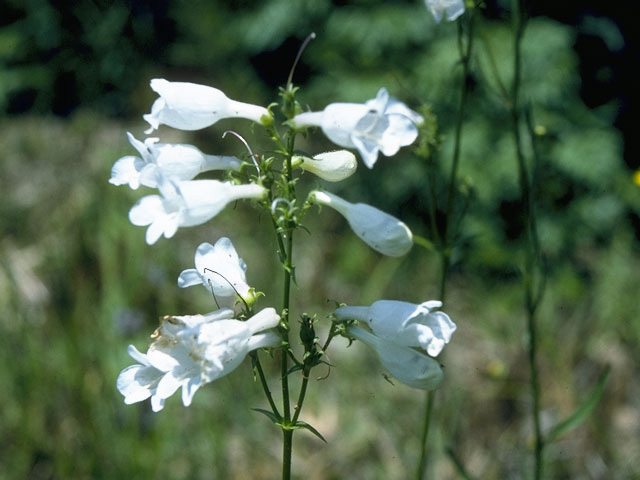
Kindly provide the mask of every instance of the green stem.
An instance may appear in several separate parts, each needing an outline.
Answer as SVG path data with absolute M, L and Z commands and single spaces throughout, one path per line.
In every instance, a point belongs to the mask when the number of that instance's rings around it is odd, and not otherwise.
M 473 42 L 473 15 L 469 20 L 469 27 L 467 32 L 466 49 L 464 43 L 464 30 L 462 24 L 462 20 L 458 20 L 458 39 L 459 49 L 463 71 L 461 86 L 461 95 L 459 100 L 458 115 L 456 124 L 454 146 L 454 151 L 448 191 L 445 218 L 445 231 L 443 237 L 446 246 L 451 238 L 449 228 L 453 211 L 454 200 L 457 184 L 457 174 L 461 149 L 462 132 L 468 93 L 468 82 L 469 66 Z
M 523 12 L 523 6 L 524 0 L 512 0 L 514 28 L 514 72 L 511 107 L 512 127 L 518 163 L 523 209 L 525 219 L 527 243 L 526 250 L 524 280 L 525 297 L 527 316 L 528 342 L 528 358 L 529 362 L 532 402 L 532 415 L 534 426 L 535 442 L 534 453 L 535 457 L 534 472 L 534 479 L 538 480 L 542 479 L 544 441 L 541 430 L 540 419 L 540 386 L 536 360 L 537 352 L 537 339 L 536 312 L 541 296 L 541 292 L 536 292 L 535 278 L 535 264 L 538 247 L 536 223 L 533 207 L 530 179 L 527 166 L 523 152 L 520 130 L 520 120 L 521 114 L 519 102 L 519 94 L 521 78 L 521 44 L 526 24 L 526 19 Z
M 446 285 L 450 264 L 451 243 L 455 238 L 456 232 L 451 232 L 454 201 L 457 188 L 457 173 L 459 164 L 463 126 L 468 93 L 468 79 L 473 40 L 473 16 L 470 12 L 465 46 L 465 33 L 461 19 L 457 22 L 458 30 L 458 41 L 460 57 L 463 68 L 461 84 L 461 92 L 455 131 L 454 150 L 449 182 L 445 215 L 445 224 L 443 233 L 441 237 L 440 253 L 441 267 L 439 300 L 444 304 L 446 291 Z M 435 395 L 435 391 L 430 391 L 426 393 L 419 461 L 416 476 L 417 480 L 421 480 L 424 476 L 427 466 L 427 450 L 428 438 Z M 435 216 L 432 212 L 432 226 L 435 222 Z
M 288 225 L 286 232 L 286 247 L 283 252 L 284 258 L 284 278 L 282 320 L 285 325 L 283 336 L 284 344 L 281 359 L 281 372 L 283 407 L 283 463 L 282 476 L 283 480 L 289 480 L 291 476 L 291 464 L 293 431 L 291 427 L 291 413 L 289 393 L 288 370 L 288 361 L 290 313 L 290 296 L 293 267 L 292 257 L 293 253 L 293 226 Z M 295 192 L 292 182 L 292 167 L 291 158 L 294 150 L 295 134 L 289 136 L 287 144 L 286 169 L 285 176 L 288 201 L 295 199 Z M 282 245 L 282 235 L 279 239 Z
M 431 417 L 435 396 L 435 390 L 428 391 L 426 397 L 423 427 L 421 438 L 421 453 L 417 473 L 417 479 L 420 480 L 424 477 L 424 473 L 427 467 L 427 455 L 426 448 L 428 437 Z
M 257 352 L 251 352 L 255 362 L 256 369 L 269 404 L 272 411 L 277 418 L 280 418 L 281 416 L 274 401 L 261 365 L 258 354 Z
M 305 398 L 307 387 L 309 379 L 309 369 L 305 367 L 303 370 L 303 379 L 302 381 L 298 399 L 296 404 L 294 407 L 294 415 L 291 421 L 294 426 L 297 421 L 302 408 L 303 403 Z

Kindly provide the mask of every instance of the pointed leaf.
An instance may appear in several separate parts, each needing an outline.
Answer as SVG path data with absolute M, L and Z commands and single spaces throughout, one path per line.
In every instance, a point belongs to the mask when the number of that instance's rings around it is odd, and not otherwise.
M 447 454 L 450 458 L 456 469 L 460 477 L 466 480 L 474 480 L 474 478 L 469 474 L 460 458 L 457 455 L 451 447 L 446 450 Z
M 301 364 L 297 364 L 295 365 L 294 365 L 288 370 L 286 375 L 288 376 L 295 372 L 303 369 L 303 365 Z
M 563 421 L 554 426 L 547 436 L 546 441 L 550 442 L 554 441 L 571 430 L 577 427 L 588 418 L 595 408 L 604 392 L 606 384 L 610 375 L 611 367 L 607 366 L 605 370 L 601 375 L 596 385 L 592 391 L 573 414 Z
M 298 420 L 295 425 L 294 428 L 298 429 L 301 428 L 306 429 L 308 430 L 319 438 L 325 443 L 328 443 L 325 439 L 314 427 L 307 423 L 302 421 Z
M 252 408 L 252 410 L 263 414 L 269 418 L 274 424 L 279 425 L 282 419 L 280 418 L 272 412 L 264 409 L 256 408 Z

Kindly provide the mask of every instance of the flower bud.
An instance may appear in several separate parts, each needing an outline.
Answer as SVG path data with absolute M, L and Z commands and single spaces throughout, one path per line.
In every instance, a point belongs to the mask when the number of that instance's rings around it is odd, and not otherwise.
M 292 162 L 294 166 L 298 166 L 304 170 L 312 173 L 325 180 L 332 182 L 337 182 L 345 179 L 351 176 L 357 170 L 357 162 L 355 157 L 352 153 L 345 150 L 334 151 L 319 154 L 311 158 L 304 156 L 294 156 Z
M 313 191 L 309 197 L 310 201 L 333 208 L 345 217 L 353 231 L 358 236 L 373 249 L 387 256 L 398 257 L 407 254 L 413 243 L 411 231 L 404 223 L 392 216 L 364 203 L 353 204 L 325 191 Z

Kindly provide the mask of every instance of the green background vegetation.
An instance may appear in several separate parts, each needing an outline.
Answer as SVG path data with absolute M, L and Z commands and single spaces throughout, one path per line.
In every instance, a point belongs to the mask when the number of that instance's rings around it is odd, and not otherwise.
M 312 30 L 317 33 L 295 74 L 301 102 L 316 110 L 333 101 L 362 101 L 373 97 L 381 85 L 414 108 L 427 102 L 437 116 L 443 143 L 436 161 L 444 196 L 460 84 L 455 24 L 436 25 L 420 1 L 344 1 L 303 0 L 158 2 L 4 0 L 0 37 L 0 253 L 0 479 L 234 478 L 269 479 L 279 475 L 280 432 L 249 408 L 265 406 L 248 361 L 234 373 L 201 390 L 188 410 L 172 397 L 162 413 L 152 414 L 148 403 L 125 406 L 114 384 L 119 371 L 131 363 L 125 348 L 130 342 L 143 350 L 160 314 L 206 313 L 215 307 L 206 289 L 177 289 L 176 278 L 182 269 L 191 268 L 196 245 L 228 235 L 248 265 L 248 282 L 268 295 L 260 304 L 278 306 L 280 277 L 270 225 L 245 203 L 229 208 L 205 226 L 180 230 L 174 239 L 144 244 L 144 230 L 128 223 L 127 211 L 143 193 L 106 183 L 115 159 L 133 153 L 124 132 L 143 137 L 143 119 L 154 98 L 147 81 L 155 77 L 214 85 L 235 99 L 265 105 L 275 100 L 302 39 Z M 621 133 L 614 125 L 623 106 L 619 97 L 594 102 L 584 96 L 583 61 L 573 48 L 586 30 L 614 53 L 624 49 L 624 40 L 613 21 L 586 13 L 579 24 L 567 26 L 542 15 L 532 18 L 524 40 L 523 96 L 530 101 L 540 133 L 541 160 L 534 165 L 540 234 L 549 272 L 547 292 L 539 315 L 543 426 L 546 431 L 576 409 L 608 365 L 613 369 L 601 401 L 588 421 L 550 445 L 546 453 L 548 478 L 640 478 L 640 409 L 640 290 L 638 229 L 640 187 L 634 184 Z M 478 24 L 460 171 L 469 210 L 457 248 L 446 307 L 459 329 L 443 357 L 447 379 L 438 393 L 432 442 L 433 478 L 457 478 L 444 450 L 451 447 L 476 478 L 519 479 L 530 470 L 532 444 L 521 276 L 523 238 L 515 155 L 501 89 L 509 87 L 512 59 L 508 8 L 490 1 Z M 311 383 L 303 417 L 326 437 L 328 445 L 304 431 L 295 435 L 294 471 L 308 479 L 406 479 L 416 463 L 423 393 L 386 382 L 372 352 L 357 344 L 347 349 L 340 339 L 329 350 L 330 376 Z M 357 239 L 335 213 L 325 209 L 307 225 L 313 235 L 299 234 L 294 314 L 317 313 L 325 330 L 335 301 L 364 305 L 383 297 L 418 302 L 437 295 L 437 255 L 416 246 L 405 259 L 382 258 Z M 361 166 L 354 178 L 330 188 L 349 200 L 373 204 L 405 220 L 415 232 L 428 237 L 427 165 L 405 148 L 396 158 L 381 158 L 372 172 Z M 161 141 L 191 142 L 207 153 L 244 155 L 240 144 L 220 135 L 229 127 L 237 130 L 259 147 L 262 133 L 243 122 L 228 121 L 196 133 L 160 129 Z M 319 133 L 298 146 L 312 152 L 332 147 Z M 301 191 L 322 184 L 305 174 Z

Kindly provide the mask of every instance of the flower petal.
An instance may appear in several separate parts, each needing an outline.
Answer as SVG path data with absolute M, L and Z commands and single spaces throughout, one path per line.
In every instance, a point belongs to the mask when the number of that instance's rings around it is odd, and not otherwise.
M 165 212 L 162 199 L 159 195 L 151 195 L 140 198 L 137 202 L 131 209 L 129 212 L 129 219 L 133 225 L 140 226 L 145 226 L 153 223 L 158 216 L 165 215 Z
M 194 269 L 186 269 L 181 272 L 178 279 L 178 287 L 183 288 L 189 287 L 195 285 L 202 284 L 202 278 L 198 271 Z

